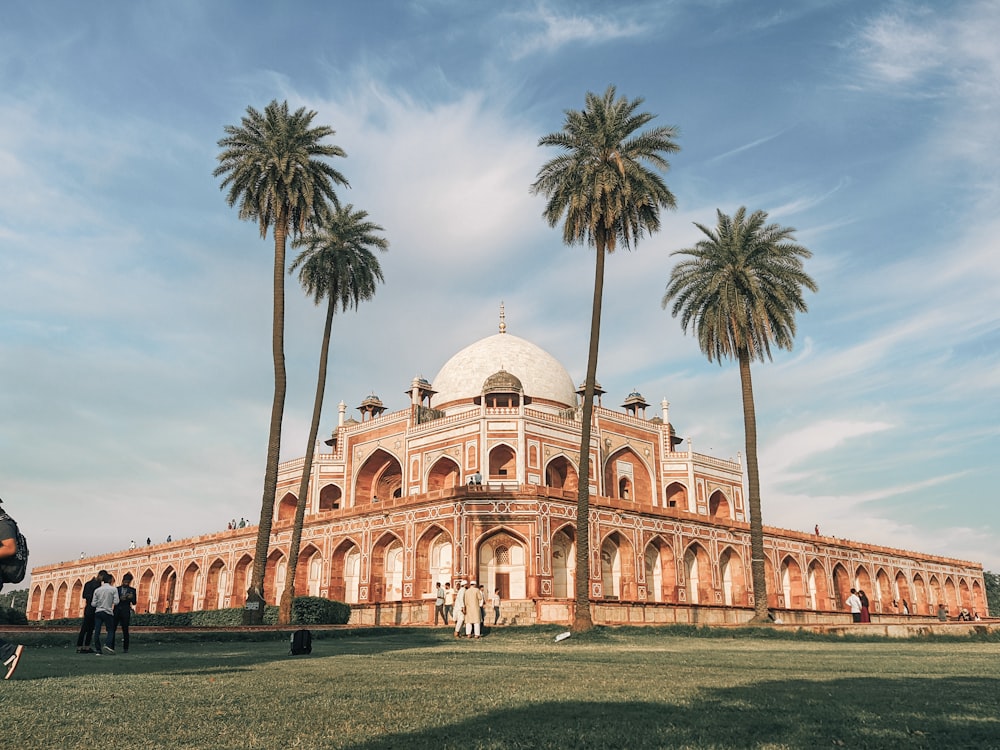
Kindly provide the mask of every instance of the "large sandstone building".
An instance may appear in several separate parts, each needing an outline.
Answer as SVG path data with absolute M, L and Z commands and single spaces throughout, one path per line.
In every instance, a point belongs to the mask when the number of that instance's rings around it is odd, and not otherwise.
M 501 592 L 506 622 L 564 622 L 571 619 L 575 584 L 576 502 L 582 392 L 559 362 L 536 345 L 506 332 L 502 312 L 499 332 L 463 348 L 446 363 L 431 383 L 420 377 L 410 382 L 407 407 L 390 413 L 374 394 L 359 405 L 360 419 L 347 419 L 341 402 L 339 424 L 324 450 L 314 455 L 296 584 L 297 592 L 352 603 L 352 622 L 429 622 L 436 582 L 473 579 Z M 696 453 L 672 429 L 666 400 L 650 415 L 644 397 L 633 391 L 617 409 L 603 404 L 607 396 L 598 388 L 590 450 L 591 504 L 591 596 L 597 622 L 740 622 L 752 615 L 749 528 L 741 463 Z M 768 604 L 788 619 L 842 619 L 851 586 L 868 591 L 874 612 L 928 616 L 943 602 L 953 617 L 963 608 L 987 614 L 981 564 L 765 526 Z M 34 620 L 79 615 L 83 583 L 102 567 L 119 577 L 130 571 L 138 584 L 138 612 L 185 611 L 243 606 L 252 564 L 257 528 L 250 527 L 33 569 L 28 614 Z M 273 604 L 282 589 L 303 458 L 281 464 L 265 586 L 266 599 Z

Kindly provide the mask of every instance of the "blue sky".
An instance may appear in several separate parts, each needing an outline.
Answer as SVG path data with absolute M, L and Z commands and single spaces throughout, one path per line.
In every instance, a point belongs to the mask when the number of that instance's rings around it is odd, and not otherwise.
M 754 368 L 765 523 L 963 558 L 1000 571 L 998 467 L 1000 207 L 1000 1 L 956 2 L 637 2 L 588 2 L 420 2 L 4 3 L 0 8 L 0 494 L 29 537 L 35 565 L 125 548 L 130 541 L 218 531 L 231 517 L 258 517 L 271 394 L 270 287 L 272 244 L 227 206 L 213 173 L 224 126 L 274 99 L 315 110 L 349 156 L 336 163 L 352 184 L 340 195 L 386 228 L 385 282 L 372 302 L 336 319 L 323 432 L 333 429 L 339 400 L 353 409 L 373 391 L 392 409 L 403 408 L 412 376 L 432 377 L 455 351 L 496 331 L 498 303 L 506 304 L 508 330 L 551 351 L 579 382 L 585 373 L 593 262 L 585 247 L 565 247 L 541 218 L 543 201 L 527 189 L 551 151 L 538 148 L 538 137 L 561 128 L 563 113 L 611 84 L 681 132 L 666 180 L 678 200 L 658 234 L 608 261 L 599 378 L 614 406 L 636 388 L 653 404 L 669 398 L 674 427 L 700 451 L 728 459 L 744 448 L 737 367 L 710 364 L 660 303 L 678 249 L 690 246 L 719 210 L 764 209 L 815 253 L 806 268 L 820 286 L 798 324 L 796 348 Z M 285 460 L 304 453 L 323 316 L 289 277 L 287 323 L 289 387 L 282 452 Z

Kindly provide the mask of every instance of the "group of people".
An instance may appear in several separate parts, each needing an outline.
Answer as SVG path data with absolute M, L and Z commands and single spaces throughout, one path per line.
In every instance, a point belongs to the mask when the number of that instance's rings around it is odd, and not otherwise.
M 486 620 L 486 611 L 487 601 L 484 584 L 476 585 L 475 581 L 468 582 L 463 579 L 458 581 L 454 588 L 449 582 L 437 583 L 436 591 L 434 624 L 438 626 L 439 620 L 448 625 L 450 619 L 454 618 L 455 624 L 454 632 L 456 637 L 462 637 L 463 625 L 466 637 L 479 639 L 482 635 L 482 627 Z M 499 589 L 495 589 L 489 601 L 493 609 L 494 619 L 493 626 L 497 625 L 500 618 L 501 595 Z
M 846 602 L 850 609 L 852 616 L 852 621 L 856 623 L 870 623 L 871 619 L 869 605 L 869 599 L 863 590 L 857 590 L 851 587 L 850 594 Z
M 230 521 L 227 525 L 227 530 L 241 529 L 245 528 L 250 524 L 247 520 L 241 517 L 238 523 L 235 518 Z
M 82 595 L 84 602 L 83 621 L 77 638 L 77 653 L 94 653 L 99 656 L 103 653 L 109 655 L 115 655 L 115 637 L 117 630 L 121 628 L 123 652 L 128 654 L 130 643 L 130 633 L 129 629 L 132 611 L 137 598 L 137 591 L 132 585 L 133 575 L 127 572 L 123 577 L 121 585 L 114 587 L 114 576 L 102 569 L 84 585 Z M 101 631 L 105 631 L 105 643 L 101 645 Z

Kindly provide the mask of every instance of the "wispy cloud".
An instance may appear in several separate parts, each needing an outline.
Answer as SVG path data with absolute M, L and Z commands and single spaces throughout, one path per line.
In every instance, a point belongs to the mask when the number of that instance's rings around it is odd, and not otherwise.
M 511 52 L 513 59 L 521 59 L 538 53 L 553 54 L 571 44 L 593 45 L 608 44 L 625 39 L 646 35 L 652 32 L 650 25 L 628 19 L 626 13 L 584 15 L 580 13 L 563 13 L 543 3 L 533 10 L 516 13 L 510 16 L 529 30 L 514 43 Z

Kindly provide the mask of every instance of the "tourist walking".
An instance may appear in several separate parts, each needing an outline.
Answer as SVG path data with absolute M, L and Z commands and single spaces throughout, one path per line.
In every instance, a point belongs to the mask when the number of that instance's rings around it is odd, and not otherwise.
M 850 590 L 850 595 L 847 599 L 846 604 L 850 609 L 852 617 L 852 621 L 855 623 L 861 623 L 861 611 L 862 603 L 860 598 L 857 593 L 856 589 L 852 588 Z
M 13 520 L 0 508 L 0 559 L 14 557 L 17 552 L 17 545 L 16 526 Z M 3 669 L 5 679 L 10 679 L 18 665 L 24 649 L 24 645 L 10 643 L 0 638 L 0 663 Z M 0 581 L 0 591 L 3 587 L 3 581 Z M 4 501 L 0 500 L 0 505 Z
M 494 618 L 494 627 L 498 624 L 500 617 L 501 597 L 499 588 L 496 588 L 491 598 L 491 604 L 493 608 Z
M 454 634 L 456 638 L 461 637 L 461 631 L 465 621 L 465 606 L 466 580 L 460 580 L 456 587 L 456 591 L 455 595 L 456 599 L 455 610 L 454 609 L 455 623 Z
M 123 653 L 129 653 L 130 635 L 129 631 L 132 608 L 137 599 L 137 590 L 131 585 L 133 578 L 132 573 L 127 573 L 123 576 L 121 585 L 117 588 L 119 600 L 118 604 L 114 606 L 114 621 L 112 631 L 112 648 L 114 648 L 114 635 L 120 627 L 122 634 Z
M 103 649 L 104 654 L 114 655 L 114 610 L 119 601 L 118 591 L 112 584 L 113 576 L 105 571 L 103 573 L 101 586 L 95 591 L 92 600 L 94 608 L 95 624 L 93 642 L 95 653 L 101 656 L 102 650 L 100 639 L 102 627 L 106 630 L 106 640 Z
M 470 638 L 480 638 L 484 604 L 482 592 L 475 582 L 471 581 L 469 585 L 465 590 L 463 594 L 463 599 L 466 635 Z
M 434 625 L 437 626 L 440 618 L 444 618 L 444 624 L 447 625 L 447 616 L 445 612 L 445 591 L 441 583 L 438 581 L 436 589 L 435 607 L 434 614 Z
M 455 591 L 451 586 L 451 582 L 445 582 L 445 589 L 444 604 L 445 624 L 447 625 L 450 618 L 454 617 Z
M 85 584 L 81 595 L 84 602 L 83 621 L 77 638 L 77 653 L 92 653 L 91 643 L 95 624 L 95 612 L 92 602 L 94 592 L 100 587 L 103 577 L 108 571 L 100 570 Z

